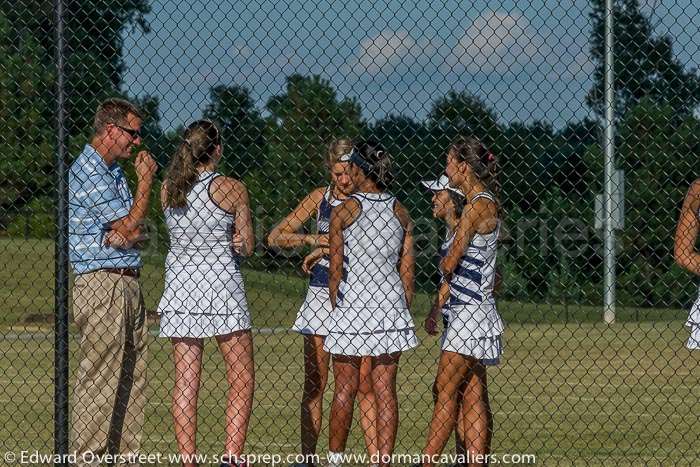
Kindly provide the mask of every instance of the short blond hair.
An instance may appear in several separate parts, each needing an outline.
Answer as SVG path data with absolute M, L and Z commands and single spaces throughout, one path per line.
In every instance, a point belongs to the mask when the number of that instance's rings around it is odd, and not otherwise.
M 143 120 L 141 112 L 137 106 L 126 100 L 118 98 L 111 98 L 102 102 L 98 107 L 95 114 L 94 123 L 94 130 L 96 134 L 101 133 L 108 124 L 126 125 L 128 114 L 132 114 Z

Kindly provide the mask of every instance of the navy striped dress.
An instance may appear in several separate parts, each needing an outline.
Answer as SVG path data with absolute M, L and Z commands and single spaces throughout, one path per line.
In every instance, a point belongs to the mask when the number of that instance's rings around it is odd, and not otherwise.
M 501 352 L 501 335 L 505 328 L 497 310 L 493 292 L 495 281 L 497 244 L 500 228 L 500 222 L 492 232 L 485 234 L 475 233 L 462 255 L 449 281 L 450 296 L 446 305 L 448 321 L 442 340 L 442 349 L 477 358 L 486 364 L 498 364 Z M 454 241 L 455 233 L 442 246 L 440 250 L 441 259 L 446 256 Z M 481 192 L 473 197 L 470 204 L 481 198 L 495 201 L 493 195 L 487 192 Z

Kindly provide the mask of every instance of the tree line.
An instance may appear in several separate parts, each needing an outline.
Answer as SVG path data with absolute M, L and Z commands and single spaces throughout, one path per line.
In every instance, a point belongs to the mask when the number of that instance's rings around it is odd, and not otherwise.
M 482 139 L 498 157 L 506 226 L 500 263 L 504 275 L 503 298 L 539 302 L 599 304 L 602 296 L 602 238 L 593 226 L 595 194 L 602 192 L 603 165 L 601 116 L 604 112 L 604 0 L 592 1 L 591 58 L 596 68 L 586 102 L 594 116 L 556 128 L 548 121 L 502 122 L 496 111 L 477 96 L 456 88 L 431 102 L 425 119 L 395 113 L 371 122 L 363 117 L 361 104 L 356 98 L 339 96 L 331 82 L 317 75 L 288 75 L 283 91 L 259 107 L 245 83 L 227 83 L 212 87 L 201 113 L 222 128 L 225 154 L 220 171 L 243 179 L 250 190 L 253 211 L 263 230 L 273 227 L 310 189 L 328 182 L 324 161 L 327 144 L 337 137 L 374 138 L 382 142 L 394 158 L 396 180 L 392 190 L 407 205 L 417 223 L 420 286 L 429 291 L 435 268 L 432 256 L 441 237 L 440 229 L 430 218 L 429 195 L 419 187 L 420 180 L 440 174 L 449 142 L 459 134 L 470 133 Z M 616 1 L 616 166 L 625 171 L 625 224 L 618 236 L 619 301 L 623 304 L 651 307 L 674 307 L 689 304 L 694 290 L 687 275 L 672 264 L 672 239 L 678 210 L 700 155 L 700 123 L 694 113 L 700 102 L 700 80 L 696 69 L 687 69 L 674 55 L 671 37 L 654 33 L 650 18 L 642 13 L 636 0 Z M 0 185 L 0 230 L 6 235 L 52 236 L 54 228 L 55 80 L 51 7 L 47 0 L 24 0 L 18 3 L 0 0 L 0 152 L 0 172 L 7 183 Z M 117 94 L 135 100 L 145 110 L 144 141 L 164 168 L 180 139 L 181 130 L 163 131 L 157 99 L 151 96 L 131 96 L 120 91 L 125 68 L 122 58 L 122 32 L 127 28 L 150 29 L 145 17 L 150 10 L 147 0 L 115 1 L 71 0 L 69 4 L 67 62 L 70 153 L 76 155 L 89 136 L 92 113 L 98 101 Z M 265 248 L 251 264 L 254 268 L 297 267 L 300 258 L 284 256 Z M 152 219 L 158 225 L 158 209 L 154 207 Z

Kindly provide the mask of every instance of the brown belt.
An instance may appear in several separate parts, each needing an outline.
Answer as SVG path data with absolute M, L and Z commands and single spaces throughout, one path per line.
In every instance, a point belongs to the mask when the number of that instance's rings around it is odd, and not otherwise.
M 124 276 L 132 277 L 137 278 L 139 277 L 139 269 L 133 268 L 103 268 L 98 271 L 103 271 L 109 273 L 118 274 Z

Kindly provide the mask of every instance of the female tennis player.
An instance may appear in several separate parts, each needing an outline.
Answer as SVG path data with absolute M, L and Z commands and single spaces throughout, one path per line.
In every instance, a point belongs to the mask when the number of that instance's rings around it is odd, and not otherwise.
M 675 237 L 674 257 L 679 265 L 696 275 L 700 275 L 700 254 L 695 247 L 696 242 L 700 228 L 700 179 L 696 179 L 689 189 L 682 207 Z M 686 324 L 690 331 L 690 335 L 686 345 L 687 349 L 695 350 L 700 349 L 700 295 L 691 308 Z
M 309 458 L 315 453 L 322 422 L 322 412 L 323 396 L 328 377 L 330 355 L 323 348 L 328 331 L 331 307 L 328 288 L 328 236 L 331 212 L 354 191 L 354 184 L 348 172 L 349 163 L 338 160 L 343 155 L 351 152 L 353 145 L 349 139 L 340 139 L 328 146 L 327 163 L 330 170 L 331 182 L 328 186 L 317 188 L 307 195 L 299 204 L 269 235 L 268 244 L 281 248 L 296 248 L 308 245 L 317 248 L 304 259 L 304 270 L 311 275 L 306 298 L 297 315 L 293 329 L 304 336 L 304 361 L 305 379 L 301 407 L 301 443 L 302 453 Z M 360 384 L 358 396 L 360 408 L 360 420 L 364 433 L 366 446 L 370 457 L 378 452 L 376 436 L 376 403 L 370 380 L 370 360 L 365 358 L 360 367 Z M 313 234 L 297 233 L 311 218 L 315 218 L 316 230 Z
M 396 373 L 401 353 L 418 345 L 409 309 L 414 293 L 414 265 L 412 223 L 406 210 L 395 197 L 385 191 L 391 179 L 389 154 L 377 143 L 367 142 L 359 145 L 340 159 L 350 164 L 349 172 L 357 191 L 333 211 L 329 233 L 330 251 L 329 283 L 330 299 L 333 309 L 324 348 L 333 355 L 335 386 L 330 421 L 329 466 L 341 464 L 352 419 L 353 407 L 360 380 L 360 368 L 363 358 L 371 358 L 371 382 L 377 401 L 377 428 L 379 456 L 370 460 L 387 466 L 394 447 L 398 422 L 398 409 L 396 393 Z
M 495 156 L 475 138 L 464 138 L 455 142 L 448 150 L 446 172 L 450 187 L 464 192 L 467 202 L 452 234 L 443 246 L 440 268 L 443 278 L 437 300 L 426 325 L 433 333 L 435 316 L 445 303 L 449 306 L 449 321 L 442 337 L 442 351 L 435 383 L 436 401 L 425 451 L 427 458 L 441 454 L 455 424 L 461 424 L 457 431 L 462 434 L 465 454 L 472 456 L 489 454 L 492 431 L 492 417 L 488 399 L 486 367 L 499 364 L 502 349 L 501 338 L 504 328 L 496 307 L 493 291 L 496 279 L 496 250 L 500 224 L 498 200 L 497 166 Z M 464 388 L 460 408 L 458 401 L 460 388 Z M 434 464 L 424 462 L 425 467 Z
M 172 399 L 172 412 L 179 453 L 190 458 L 196 453 L 197 403 L 200 385 L 204 338 L 215 338 L 225 361 L 228 390 L 226 413 L 224 467 L 243 465 L 237 460 L 242 456 L 252 407 L 254 384 L 253 344 L 251 334 L 251 322 L 239 263 L 241 257 L 253 253 L 254 238 L 247 191 L 240 181 L 217 174 L 216 167 L 222 156 L 220 132 L 211 121 L 201 120 L 189 125 L 168 169 L 161 191 L 161 200 L 170 237 L 170 245 L 166 261 L 165 288 L 158 306 L 160 317 L 160 336 L 171 339 L 175 366 L 175 383 Z

